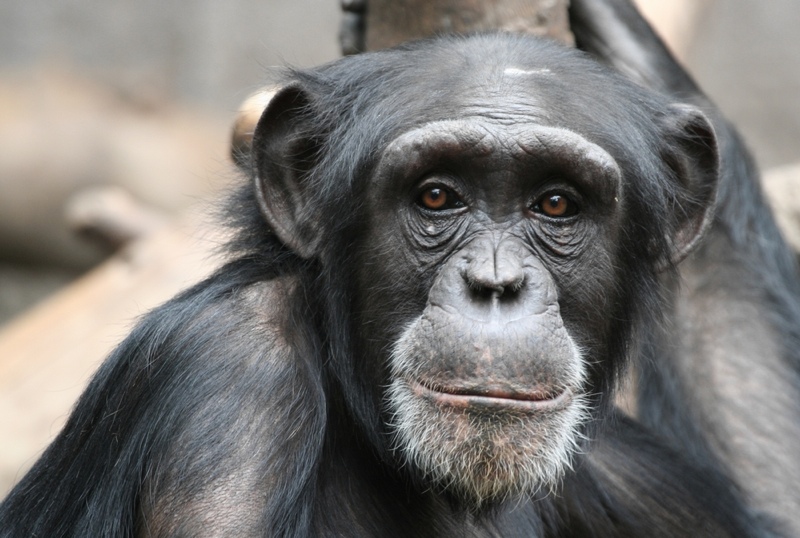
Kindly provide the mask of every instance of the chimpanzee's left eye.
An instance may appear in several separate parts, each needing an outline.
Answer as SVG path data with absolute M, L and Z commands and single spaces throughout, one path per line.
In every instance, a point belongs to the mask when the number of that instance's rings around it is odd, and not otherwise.
M 564 194 L 558 193 L 548 193 L 535 202 L 531 208 L 532 211 L 553 218 L 564 218 L 572 216 L 578 213 L 578 208 L 577 204 Z

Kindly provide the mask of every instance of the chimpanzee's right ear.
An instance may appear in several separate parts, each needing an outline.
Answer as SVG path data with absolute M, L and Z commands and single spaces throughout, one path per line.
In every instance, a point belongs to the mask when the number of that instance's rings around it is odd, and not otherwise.
M 319 225 L 309 207 L 311 195 L 309 191 L 307 177 L 318 149 L 318 142 L 314 137 L 312 108 L 308 96 L 299 86 L 289 85 L 279 90 L 270 101 L 260 118 L 253 134 L 251 162 L 253 169 L 257 199 L 264 217 L 280 240 L 301 257 L 309 259 L 318 254 L 320 243 Z

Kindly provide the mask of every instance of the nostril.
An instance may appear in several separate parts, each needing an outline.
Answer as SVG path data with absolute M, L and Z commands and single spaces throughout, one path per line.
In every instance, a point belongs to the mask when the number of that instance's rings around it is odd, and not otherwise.
M 467 284 L 473 299 L 478 300 L 490 300 L 496 297 L 501 297 L 505 291 L 502 286 L 487 286 L 473 283 Z
M 476 278 L 468 273 L 464 273 L 463 276 L 471 295 L 474 299 L 487 300 L 495 298 L 500 299 L 509 299 L 517 296 L 519 292 L 523 289 L 525 280 L 524 276 L 518 278 L 499 280 L 501 279 L 484 279 Z

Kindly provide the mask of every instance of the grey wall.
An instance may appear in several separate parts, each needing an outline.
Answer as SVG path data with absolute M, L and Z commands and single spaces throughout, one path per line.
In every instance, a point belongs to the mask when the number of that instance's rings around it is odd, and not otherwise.
M 335 0 L 3 0 L 0 4 L 0 69 L 51 63 L 63 64 L 110 82 L 126 90 L 147 97 L 178 97 L 232 109 L 263 80 L 265 67 L 284 63 L 305 66 L 327 61 L 338 56 L 337 36 L 340 8 Z
M 701 84 L 740 129 L 763 167 L 770 167 L 800 161 L 800 0 L 715 0 L 704 21 L 704 30 L 699 34 L 691 51 L 689 65 Z

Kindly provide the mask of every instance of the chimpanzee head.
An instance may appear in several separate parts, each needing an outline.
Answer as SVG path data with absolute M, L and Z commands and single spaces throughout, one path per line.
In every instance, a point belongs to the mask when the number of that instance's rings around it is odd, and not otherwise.
M 715 195 L 718 161 L 713 131 L 703 114 L 689 107 L 670 104 L 597 65 L 578 52 L 527 37 L 499 34 L 425 41 L 384 52 L 351 57 L 315 70 L 291 73 L 262 116 L 255 133 L 252 160 L 259 203 L 270 228 L 287 247 L 320 269 L 314 280 L 327 316 L 324 329 L 330 348 L 326 363 L 354 419 L 374 444 L 420 479 L 476 506 L 555 484 L 593 421 L 602 416 L 616 376 L 646 323 L 658 315 L 657 277 L 687 255 L 706 224 Z

